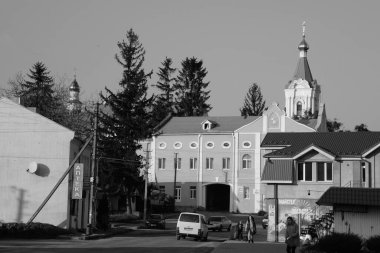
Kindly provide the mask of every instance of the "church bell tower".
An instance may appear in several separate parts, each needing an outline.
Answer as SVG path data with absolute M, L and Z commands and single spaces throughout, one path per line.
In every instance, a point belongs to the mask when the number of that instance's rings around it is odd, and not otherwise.
M 304 117 L 315 118 L 318 116 L 318 112 L 320 103 L 320 99 L 321 89 L 317 82 L 313 77 L 311 72 L 307 58 L 307 53 L 309 46 L 305 39 L 305 28 L 306 26 L 304 21 L 303 25 L 302 40 L 298 46 L 299 52 L 299 57 L 298 62 L 295 73 L 292 80 L 291 79 L 285 88 L 285 100 L 286 116 L 293 118 L 302 118 Z

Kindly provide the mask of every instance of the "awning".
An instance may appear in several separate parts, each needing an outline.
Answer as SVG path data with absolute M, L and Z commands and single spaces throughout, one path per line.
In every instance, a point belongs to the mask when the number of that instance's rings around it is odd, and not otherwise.
M 267 160 L 265 164 L 264 170 L 262 174 L 262 179 L 260 180 L 264 183 L 290 184 L 294 183 L 293 182 L 293 160 L 275 160 L 271 159 L 273 160 Z

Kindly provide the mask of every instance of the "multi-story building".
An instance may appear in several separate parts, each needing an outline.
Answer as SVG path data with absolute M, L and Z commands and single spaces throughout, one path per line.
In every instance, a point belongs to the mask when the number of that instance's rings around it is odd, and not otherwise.
M 224 117 L 173 117 L 162 123 L 160 128 L 153 137 L 150 144 L 151 148 L 151 164 L 149 176 L 149 181 L 157 183 L 160 191 L 175 197 L 177 208 L 190 208 L 203 207 L 209 210 L 224 210 L 232 212 L 256 212 L 264 208 L 265 194 L 260 180 L 263 163 L 260 144 L 267 133 L 274 132 L 305 132 L 326 131 L 326 117 L 324 105 L 319 103 L 320 87 L 312 77 L 306 55 L 308 48 L 304 35 L 299 47 L 300 56 L 294 77 L 285 90 L 286 106 L 285 111 L 280 109 L 277 103 L 273 103 L 261 116 L 244 118 L 240 116 Z M 310 113 L 300 113 L 305 111 Z
M 284 241 L 284 232 L 286 217 L 291 216 L 297 219 L 301 226 L 309 224 L 313 219 L 318 218 L 333 207 L 319 206 L 315 202 L 331 187 L 380 188 L 380 132 L 355 132 L 319 133 L 268 133 L 261 144 L 264 160 L 262 178 L 262 182 L 267 184 L 265 191 L 269 214 L 268 240 L 272 241 L 276 239 L 276 226 L 279 241 Z M 340 198 L 347 199 L 342 194 Z M 350 191 L 340 191 L 344 193 Z M 334 201 L 329 201 L 333 205 Z

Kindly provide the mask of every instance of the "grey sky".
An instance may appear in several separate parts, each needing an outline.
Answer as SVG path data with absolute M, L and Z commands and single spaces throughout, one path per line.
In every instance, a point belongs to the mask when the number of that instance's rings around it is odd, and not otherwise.
M 138 35 L 146 50 L 144 69 L 156 71 L 166 56 L 171 57 L 178 68 L 183 59 L 194 56 L 203 59 L 210 83 L 212 111 L 210 115 L 216 116 L 237 115 L 249 86 L 253 81 L 258 83 L 268 104 L 275 100 L 284 107 L 284 86 L 291 79 L 296 67 L 298 56 L 298 44 L 301 40 L 303 20 L 307 22 L 306 39 L 310 46 L 308 58 L 313 76 L 322 87 L 322 99 L 326 104 L 328 119 L 338 118 L 349 131 L 356 125 L 364 122 L 372 130 L 380 130 L 380 118 L 377 110 L 380 91 L 377 75 L 380 68 L 380 29 L 379 1 L 216 1 L 136 1 L 120 1 L 68 0 L 64 1 L 42 0 L 0 0 L 0 83 L 2 87 L 19 71 L 25 73 L 36 61 L 43 61 L 52 74 L 73 76 L 76 67 L 77 78 L 86 98 L 93 97 L 106 86 L 116 91 L 122 70 L 113 57 L 117 50 L 116 42 L 124 39 L 127 30 L 132 27 Z M 151 84 L 157 79 L 155 74 Z

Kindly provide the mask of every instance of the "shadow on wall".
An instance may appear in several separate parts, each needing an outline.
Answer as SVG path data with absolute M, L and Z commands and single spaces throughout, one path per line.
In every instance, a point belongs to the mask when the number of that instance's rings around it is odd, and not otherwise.
M 38 163 L 36 172 L 33 174 L 37 174 L 36 175 L 41 177 L 45 177 L 49 176 L 50 173 L 50 169 L 45 165 L 40 163 Z
M 23 212 L 25 207 L 27 203 L 27 201 L 25 201 L 25 196 L 27 191 L 25 189 L 19 188 L 15 186 L 11 186 L 12 191 L 17 191 L 17 195 L 18 195 L 17 201 L 18 205 L 17 206 L 17 210 L 15 210 L 16 216 L 15 221 L 18 223 L 22 222 L 23 218 Z

